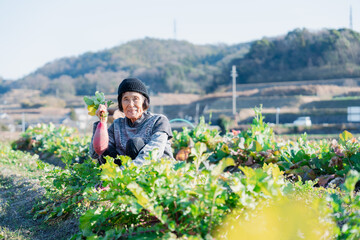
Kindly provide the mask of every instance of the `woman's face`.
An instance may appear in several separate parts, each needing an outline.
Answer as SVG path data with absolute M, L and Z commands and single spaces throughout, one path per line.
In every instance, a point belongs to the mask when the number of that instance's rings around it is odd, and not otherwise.
M 144 96 L 141 94 L 137 92 L 125 92 L 122 97 L 121 103 L 122 105 L 123 111 L 126 117 L 130 119 L 133 123 L 134 122 L 141 117 L 144 111 L 143 106 L 144 100 Z

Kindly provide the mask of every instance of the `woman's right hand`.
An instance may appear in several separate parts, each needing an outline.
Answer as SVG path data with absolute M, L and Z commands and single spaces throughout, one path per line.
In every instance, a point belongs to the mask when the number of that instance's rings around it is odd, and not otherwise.
M 108 112 L 107 108 L 107 104 L 103 105 L 104 104 L 100 104 L 98 109 L 97 110 L 95 114 L 97 115 L 95 116 L 98 116 L 101 122 L 106 123 L 107 121 Z

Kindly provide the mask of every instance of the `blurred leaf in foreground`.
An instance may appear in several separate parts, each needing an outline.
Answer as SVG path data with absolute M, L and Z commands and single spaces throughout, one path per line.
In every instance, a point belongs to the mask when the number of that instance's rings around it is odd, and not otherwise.
M 240 218 L 238 213 L 229 215 L 222 226 L 218 231 L 219 236 L 215 239 L 227 239 L 231 240 L 236 239 L 268 240 L 297 239 L 317 240 L 320 239 L 331 239 L 334 235 L 333 231 L 334 227 L 333 223 L 326 220 L 326 216 L 319 204 L 324 204 L 320 201 L 314 201 L 310 204 L 306 204 L 304 201 L 298 200 L 283 199 L 275 202 L 265 203 L 264 204 L 263 208 L 245 213 Z

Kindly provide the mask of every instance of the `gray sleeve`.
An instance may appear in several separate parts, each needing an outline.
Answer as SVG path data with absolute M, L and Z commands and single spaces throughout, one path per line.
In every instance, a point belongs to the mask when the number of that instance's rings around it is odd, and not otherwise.
M 158 115 L 160 116 L 154 125 L 153 130 L 153 134 L 157 132 L 163 132 L 167 134 L 168 136 L 168 140 L 172 138 L 173 137 L 170 123 L 167 117 L 163 115 Z
M 109 155 L 113 157 L 116 157 L 116 146 L 114 134 L 114 126 L 113 124 L 108 128 L 109 142 L 108 148 L 102 155 L 104 156 Z M 89 148 L 89 151 L 91 158 L 95 159 L 99 159 L 99 155 L 95 152 L 93 145 L 93 140 L 96 129 L 99 122 L 95 122 L 93 126 L 93 133 Z
M 165 132 L 160 131 L 162 132 L 157 132 L 153 134 L 150 140 L 142 149 L 138 155 L 133 161 L 133 162 L 136 166 L 140 166 L 141 165 L 145 162 L 145 158 L 149 156 L 150 151 L 152 151 L 157 148 L 158 152 L 157 157 L 160 157 L 164 155 L 165 146 L 166 146 L 168 139 L 168 134 Z

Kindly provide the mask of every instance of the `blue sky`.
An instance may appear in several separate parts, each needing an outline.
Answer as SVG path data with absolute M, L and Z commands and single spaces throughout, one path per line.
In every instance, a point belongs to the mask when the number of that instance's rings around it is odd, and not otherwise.
M 320 30 L 324 28 L 340 28 L 349 27 L 350 4 L 353 10 L 353 29 L 360 32 L 360 0 L 186 0 L 0 0 L 0 77 L 7 79 L 15 79 L 20 78 L 34 71 L 46 63 L 62 57 L 76 56 L 89 51 L 97 51 L 113 47 L 132 40 L 147 37 L 166 39 L 175 38 L 174 29 L 174 20 L 176 24 L 176 39 L 185 40 L 197 44 L 213 44 L 222 43 L 231 44 L 251 41 L 265 37 L 271 37 L 283 35 L 296 28 L 307 28 L 311 30 Z

